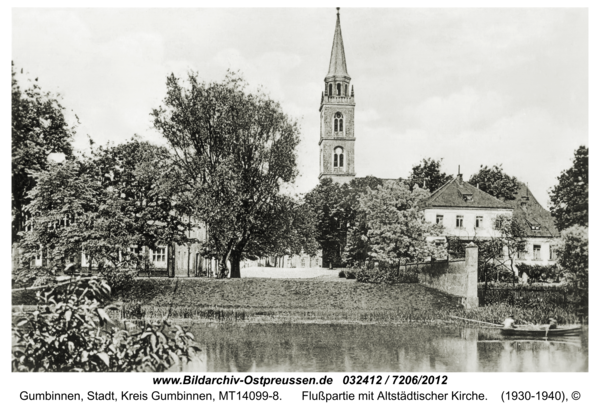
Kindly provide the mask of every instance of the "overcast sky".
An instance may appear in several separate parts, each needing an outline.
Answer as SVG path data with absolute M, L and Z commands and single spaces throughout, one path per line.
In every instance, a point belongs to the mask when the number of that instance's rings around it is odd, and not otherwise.
M 527 183 L 540 203 L 547 207 L 549 190 L 562 170 L 571 167 L 574 149 L 588 142 L 588 19 L 587 9 L 372 9 L 341 8 L 341 21 L 348 71 L 355 89 L 356 111 L 356 176 L 407 177 L 412 167 L 425 157 L 442 158 L 444 171 L 455 175 L 459 164 L 466 179 L 482 165 L 503 164 L 505 172 Z M 329 62 L 335 24 L 335 8 L 314 9 L 13 9 L 12 58 L 17 68 L 38 79 L 44 89 L 62 93 L 64 106 L 81 119 L 74 147 L 86 150 L 88 133 L 97 143 L 122 142 L 137 134 L 162 145 L 167 143 L 151 126 L 150 110 L 159 106 L 166 93 L 165 78 L 170 72 L 184 78 L 188 70 L 197 71 L 201 79 L 212 81 L 223 79 L 228 68 L 241 71 L 252 87 L 263 85 L 273 98 L 281 102 L 284 111 L 300 120 L 302 132 L 298 153 L 301 176 L 297 180 L 297 192 L 307 192 L 318 183 L 319 102 Z

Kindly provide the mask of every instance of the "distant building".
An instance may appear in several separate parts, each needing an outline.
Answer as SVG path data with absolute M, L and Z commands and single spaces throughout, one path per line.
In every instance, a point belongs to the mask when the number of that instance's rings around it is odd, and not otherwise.
M 527 251 L 519 255 L 517 259 L 517 263 L 523 263 L 531 265 L 550 265 L 555 263 L 557 258 L 555 247 L 555 243 L 560 234 L 555 225 L 554 220 L 549 211 L 543 208 L 535 198 L 532 193 L 528 188 L 526 184 L 520 183 L 515 200 L 505 200 L 505 203 L 509 205 L 513 208 L 513 216 L 525 222 L 524 228 L 527 236 Z
M 475 238 L 486 239 L 500 235 L 493 227 L 493 220 L 500 214 L 512 215 L 513 210 L 511 205 L 501 201 L 463 180 L 462 174 L 458 174 L 456 178 L 452 179 L 432 193 L 430 197 L 423 202 L 421 206 L 424 210 L 426 221 L 443 226 L 445 235 L 456 237 L 465 241 L 471 240 Z

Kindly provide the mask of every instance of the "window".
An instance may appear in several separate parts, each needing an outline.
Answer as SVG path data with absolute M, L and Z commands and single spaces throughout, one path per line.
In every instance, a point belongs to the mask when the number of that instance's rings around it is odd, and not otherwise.
M 345 90 L 344 95 L 347 96 L 348 94 L 348 86 L 346 83 L 345 88 Z
M 341 94 L 341 84 L 339 83 L 337 83 L 337 95 L 340 96 Z
M 155 251 L 153 252 L 152 261 L 155 262 L 162 262 L 166 261 L 166 247 L 157 247 Z
M 463 221 L 464 217 L 461 215 L 457 215 L 456 218 L 456 227 L 458 228 L 462 228 L 463 226 Z
M 475 226 L 476 228 L 480 228 L 483 227 L 483 216 L 478 216 L 476 217 Z
M 518 254 L 518 259 L 522 260 L 526 260 L 528 256 L 528 250 L 526 249 L 523 251 L 519 251 Z
M 549 248 L 550 253 L 549 254 L 549 260 L 551 260 L 553 261 L 557 259 L 557 253 L 556 246 L 551 245 Z
M 334 132 L 343 132 L 343 116 L 340 112 L 336 112 L 334 116 Z
M 329 93 L 327 93 L 331 96 L 333 93 L 333 91 L 331 90 L 333 90 L 332 86 L 333 88 L 332 84 L 329 84 Z
M 443 225 L 443 215 L 436 215 L 436 224 Z
M 536 260 L 541 260 L 541 245 L 533 245 L 533 259 Z
M 344 159 L 343 148 L 341 147 L 337 147 L 334 149 L 334 153 L 333 160 L 334 168 L 343 168 L 344 166 Z

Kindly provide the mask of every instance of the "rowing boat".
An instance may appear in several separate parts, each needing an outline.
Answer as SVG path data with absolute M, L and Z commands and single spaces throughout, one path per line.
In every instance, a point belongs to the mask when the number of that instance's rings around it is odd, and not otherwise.
M 560 326 L 557 328 L 548 330 L 543 326 L 538 327 L 528 326 L 519 327 L 510 329 L 506 328 L 501 329 L 501 335 L 518 336 L 538 337 L 555 336 L 565 336 L 578 335 L 581 331 L 581 325 L 575 325 L 573 326 Z

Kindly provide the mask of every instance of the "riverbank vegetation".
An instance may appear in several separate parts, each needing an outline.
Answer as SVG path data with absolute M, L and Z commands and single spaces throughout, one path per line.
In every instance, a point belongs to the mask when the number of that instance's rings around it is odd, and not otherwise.
M 284 322 L 381 323 L 387 324 L 416 322 L 442 324 L 462 323 L 453 316 L 491 323 L 499 324 L 512 312 L 523 323 L 545 324 L 550 316 L 554 316 L 560 324 L 575 323 L 579 321 L 574 310 L 555 305 L 515 306 L 499 301 L 484 307 L 466 310 L 460 305 L 460 299 L 437 290 L 416 283 L 392 284 L 374 284 L 334 278 L 329 282 L 319 278 L 307 279 L 271 279 L 245 278 L 232 281 L 204 278 L 155 279 L 137 279 L 131 287 L 118 298 L 123 302 L 120 317 L 135 320 L 168 318 L 204 322 Z M 31 291 L 13 293 L 13 305 L 33 305 Z
M 86 277 L 77 279 L 56 277 L 57 283 L 36 293 L 37 304 L 35 309 L 13 314 L 12 370 L 21 372 L 112 371 L 120 372 L 141 371 L 165 371 L 174 366 L 191 361 L 198 350 L 194 342 L 194 336 L 177 325 L 173 326 L 164 317 L 159 321 L 137 324 L 134 331 L 129 330 L 123 322 L 116 322 L 107 314 L 112 310 L 119 310 L 118 306 L 110 302 L 111 291 L 106 281 L 95 277 Z

